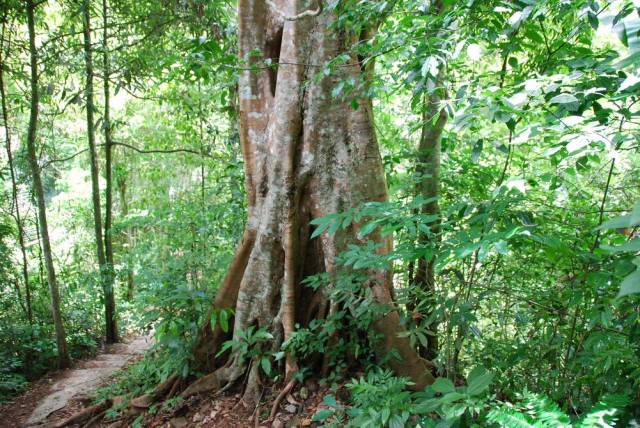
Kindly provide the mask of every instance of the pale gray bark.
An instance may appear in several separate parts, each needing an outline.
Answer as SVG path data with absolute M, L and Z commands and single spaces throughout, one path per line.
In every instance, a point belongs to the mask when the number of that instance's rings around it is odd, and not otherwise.
M 360 97 L 358 109 L 351 108 L 348 100 L 333 99 L 330 94 L 335 82 L 345 78 L 362 79 L 361 65 L 355 56 L 329 76 L 314 79 L 319 69 L 308 64 L 323 64 L 348 50 L 354 41 L 334 33 L 329 29 L 335 18 L 330 12 L 286 21 L 283 16 L 296 16 L 314 7 L 313 2 L 282 0 L 266 3 L 262 0 L 240 0 L 238 8 L 240 58 L 248 60 L 239 82 L 240 136 L 245 162 L 245 182 L 248 198 L 248 218 L 244 235 L 215 301 L 216 308 L 235 308 L 234 332 L 242 331 L 253 325 L 266 328 L 274 334 L 277 346 L 292 334 L 296 323 L 304 324 L 310 315 L 321 319 L 335 307 L 321 294 L 319 299 L 312 299 L 311 290 L 300 285 L 303 278 L 319 272 L 335 272 L 335 257 L 351 244 L 364 243 L 357 237 L 357 227 L 352 226 L 331 236 L 325 233 L 315 240 L 310 240 L 312 219 L 356 207 L 366 201 L 387 201 L 387 189 L 374 129 L 371 101 Z M 383 337 L 379 349 L 382 357 L 395 348 L 402 360 L 390 360 L 390 365 L 398 375 L 410 377 L 419 389 L 433 381 L 428 362 L 420 358 L 407 339 L 398 337 L 403 330 L 398 313 L 392 311 L 375 322 L 373 326 Z M 372 272 L 369 284 L 376 302 L 393 305 L 391 276 L 386 271 Z M 186 391 L 188 395 L 219 384 L 221 380 L 232 381 L 243 373 L 232 363 L 218 370 L 218 375 L 206 378 Z M 210 362 L 223 335 L 218 328 L 212 332 L 206 325 L 195 357 Z M 275 70 L 266 67 L 250 68 L 264 59 L 248 55 L 257 50 L 281 65 Z M 288 357 L 285 376 L 290 379 L 297 369 L 296 361 Z M 383 244 L 382 252 L 391 249 L 391 240 L 372 235 L 367 237 Z M 256 389 L 249 384 L 245 396 L 250 402 Z

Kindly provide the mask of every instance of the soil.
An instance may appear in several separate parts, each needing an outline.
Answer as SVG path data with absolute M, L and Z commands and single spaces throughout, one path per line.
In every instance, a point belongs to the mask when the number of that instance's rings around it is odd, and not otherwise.
M 264 388 L 261 403 L 257 409 L 246 408 L 242 402 L 241 386 L 220 395 L 212 394 L 195 397 L 169 405 L 170 403 L 159 404 L 159 410 L 154 414 L 148 413 L 140 417 L 139 426 L 151 428 L 205 428 L 222 427 L 245 428 L 266 428 L 319 427 L 319 423 L 311 420 L 317 411 L 330 408 L 322 399 L 327 395 L 334 395 L 328 387 L 319 385 L 314 380 L 307 380 L 303 386 L 299 385 L 283 399 L 273 420 L 268 419 L 275 398 L 284 385 L 277 385 Z M 90 405 L 92 396 L 98 388 L 110 382 L 116 372 L 142 357 L 144 351 L 150 347 L 152 341 L 146 337 L 136 337 L 125 342 L 107 347 L 94 358 L 78 362 L 73 368 L 51 372 L 45 377 L 33 383 L 27 392 L 0 408 L 0 428 L 37 427 L 44 428 L 66 419 Z M 133 418 L 118 419 L 95 421 L 89 426 L 96 427 L 129 427 Z
M 116 372 L 139 357 L 151 346 L 152 342 L 150 338 L 142 336 L 127 339 L 121 343 L 105 346 L 103 350 L 93 358 L 77 362 L 72 368 L 50 372 L 44 377 L 33 383 L 27 391 L 10 402 L 0 407 L 0 428 L 47 426 L 74 413 L 89 403 L 90 397 L 98 388 L 107 383 Z
M 311 380 L 302 387 L 297 388 L 283 400 L 273 421 L 268 420 L 275 396 L 279 393 L 278 389 L 269 390 L 265 388 L 263 399 L 258 409 L 247 408 L 242 404 L 240 391 L 226 393 L 220 396 L 208 396 L 190 399 L 169 411 L 160 412 L 154 416 L 147 416 L 141 425 L 145 427 L 158 428 L 221 428 L 225 427 L 244 428 L 268 428 L 319 427 L 320 423 L 312 421 L 313 415 L 319 410 L 330 408 L 322 399 L 327 395 L 333 395 L 329 388 L 320 386 Z

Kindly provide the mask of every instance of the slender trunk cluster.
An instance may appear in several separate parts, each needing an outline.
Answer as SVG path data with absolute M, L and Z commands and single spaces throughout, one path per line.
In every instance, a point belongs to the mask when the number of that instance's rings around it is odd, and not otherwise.
M 94 89 L 93 85 L 94 75 L 92 56 L 93 50 L 91 39 L 90 0 L 83 0 L 82 7 L 84 48 L 86 80 L 85 94 L 86 100 L 87 133 L 89 149 L 92 189 L 94 227 L 97 255 L 100 272 L 100 280 L 102 284 L 104 296 L 106 331 L 106 343 L 112 343 L 117 341 L 117 329 L 115 315 L 115 300 L 113 291 L 112 266 L 107 259 L 103 234 L 100 196 L 98 159 L 95 141 L 94 102 Z M 110 157 L 111 140 L 109 140 L 107 152 L 109 156 L 109 170 L 110 168 Z M 109 229 L 110 227 L 111 219 L 109 214 Z M 111 246 L 109 241 L 109 251 L 111 251 Z M 111 174 L 108 170 L 109 181 Z M 109 205 L 112 199 L 109 198 Z
M 5 61 L 4 63 L 5 51 L 4 45 L 6 22 L 2 23 L 2 33 L 0 43 L 0 95 L 1 107 L 5 132 L 5 142 L 7 155 L 12 187 L 12 197 L 15 213 L 14 213 L 18 236 L 18 243 L 20 248 L 22 259 L 22 272 L 25 291 L 25 301 L 23 306 L 25 310 L 25 314 L 30 324 L 34 323 L 31 303 L 31 292 L 29 280 L 28 265 L 24 235 L 24 226 L 21 214 L 18 193 L 18 186 L 16 177 L 12 150 L 11 137 L 11 133 L 9 127 L 9 123 L 7 101 L 5 86 L 4 75 Z M 16 286 L 22 306 L 22 299 L 19 286 Z M 9 52 L 9 46 L 5 49 Z
M 27 137 L 28 158 L 32 174 L 33 187 L 37 203 L 40 234 L 42 245 L 42 250 L 45 261 L 48 283 L 50 292 L 52 309 L 58 352 L 58 361 L 61 368 L 70 366 L 65 333 L 60 308 L 60 300 L 48 229 L 44 191 L 36 148 L 37 131 L 39 107 L 38 71 L 38 59 L 37 55 L 34 14 L 36 5 L 33 1 L 29 0 L 26 5 L 29 39 L 30 65 L 30 86 L 31 94 L 29 123 Z

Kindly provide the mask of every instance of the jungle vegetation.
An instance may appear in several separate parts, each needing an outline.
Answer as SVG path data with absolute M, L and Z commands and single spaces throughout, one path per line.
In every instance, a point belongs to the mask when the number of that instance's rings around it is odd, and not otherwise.
M 153 407 L 170 389 L 183 398 L 239 387 L 245 405 L 259 404 L 266 384 L 279 399 L 311 378 L 348 388 L 349 397 L 338 402 L 331 394 L 314 419 L 329 426 L 550 426 L 637 426 L 640 406 L 640 4 L 634 0 L 159 0 L 3 0 L 0 4 L 0 76 L 2 152 L 0 156 L 0 401 L 11 399 L 49 370 L 63 367 L 135 332 L 152 331 L 155 351 L 137 366 L 138 374 L 117 387 L 139 408 Z

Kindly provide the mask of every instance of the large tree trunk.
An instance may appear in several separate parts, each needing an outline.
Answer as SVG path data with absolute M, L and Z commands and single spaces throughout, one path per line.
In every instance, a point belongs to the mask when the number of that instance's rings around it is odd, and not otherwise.
M 11 142 L 11 133 L 9 129 L 9 125 L 7 101 L 5 89 L 4 74 L 5 65 L 4 60 L 4 56 L 5 48 L 4 44 L 5 38 L 5 29 L 6 23 L 2 22 L 2 33 L 0 37 L 0 96 L 2 111 L 3 123 L 5 130 L 5 142 L 12 187 L 12 196 L 15 212 L 15 218 L 18 236 L 18 241 L 22 258 L 22 272 L 25 290 L 25 311 L 29 324 L 33 324 L 33 317 L 31 303 L 31 293 L 29 280 L 28 265 L 24 235 L 24 227 L 20 210 L 17 182 L 15 172 Z M 8 53 L 10 49 L 8 45 L 6 49 Z
M 333 85 L 343 78 L 362 79 L 363 71 L 355 55 L 333 74 L 316 80 L 321 65 L 343 53 L 355 42 L 329 30 L 335 18 L 330 12 L 298 14 L 316 8 L 317 2 L 285 0 L 266 2 L 262 0 L 240 0 L 238 8 L 240 58 L 247 60 L 246 68 L 241 72 L 239 85 L 241 140 L 245 163 L 246 188 L 248 197 L 248 218 L 244 234 L 215 300 L 215 308 L 235 308 L 234 334 L 251 326 L 267 328 L 274 335 L 276 347 L 293 333 L 296 322 L 304 326 L 310 317 L 323 318 L 334 304 L 311 305 L 313 290 L 300 284 L 305 277 L 321 272 L 335 272 L 335 257 L 350 244 L 362 243 L 357 236 L 357 227 L 353 225 L 332 235 L 325 233 L 310 241 L 312 231 L 311 220 L 355 207 L 364 202 L 387 200 L 386 184 L 374 130 L 371 101 L 361 97 L 358 109 L 352 109 L 348 101 L 335 99 L 330 96 Z M 384 337 L 378 348 L 381 356 L 387 356 L 395 348 L 400 358 L 390 358 L 389 364 L 398 375 L 410 377 L 420 389 L 433 381 L 428 362 L 420 358 L 407 339 L 398 337 L 403 330 L 398 312 L 392 311 L 375 321 L 373 327 Z M 224 336 L 218 325 L 213 330 L 206 324 L 196 350 L 196 357 L 208 370 L 215 367 L 215 354 Z M 187 395 L 237 379 L 244 371 L 232 354 L 226 365 L 186 390 Z M 380 271 L 371 273 L 368 284 L 376 301 L 392 305 L 391 274 Z M 255 400 L 257 370 L 251 370 L 245 398 Z M 289 380 L 296 370 L 296 362 L 288 356 L 285 374 Z M 264 57 L 280 64 L 276 71 L 261 65 Z M 378 237 L 386 252 L 391 248 L 391 240 Z
M 92 58 L 90 14 L 90 0 L 83 0 L 82 7 L 86 85 L 85 91 L 86 101 L 87 131 L 89 148 L 92 190 L 94 229 L 98 262 L 100 271 L 100 279 L 104 295 L 106 334 L 106 343 L 113 343 L 117 341 L 117 329 L 115 317 L 115 303 L 108 265 L 106 260 L 103 237 L 99 182 L 99 171 L 95 139 L 94 113 L 95 107 L 93 98 L 94 94 L 93 81 L 94 76 Z
M 42 242 L 42 251 L 44 256 L 51 299 L 52 311 L 57 343 L 59 367 L 64 368 L 70 365 L 65 333 L 60 308 L 60 300 L 49 236 L 43 187 L 36 149 L 36 143 L 39 105 L 38 76 L 38 71 L 34 12 L 36 5 L 33 1 L 29 0 L 26 5 L 28 25 L 30 60 L 30 88 L 31 92 L 29 125 L 27 139 L 28 158 L 32 173 L 33 185 L 37 203 L 40 234 Z

